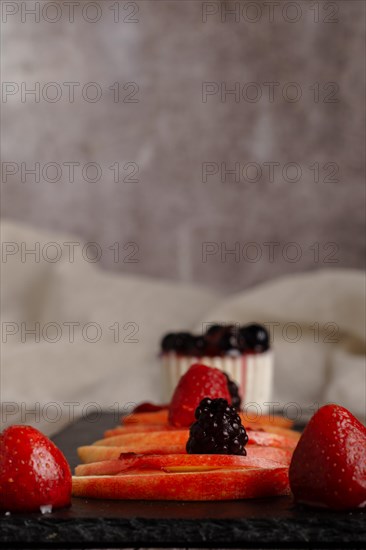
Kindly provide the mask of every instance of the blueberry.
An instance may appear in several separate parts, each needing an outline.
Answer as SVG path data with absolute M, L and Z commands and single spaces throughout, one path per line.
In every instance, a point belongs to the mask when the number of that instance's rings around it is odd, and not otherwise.
M 269 349 L 269 336 L 268 332 L 264 326 L 257 324 L 253 323 L 244 327 L 240 330 L 241 337 L 245 343 L 246 347 L 252 351 L 263 352 Z

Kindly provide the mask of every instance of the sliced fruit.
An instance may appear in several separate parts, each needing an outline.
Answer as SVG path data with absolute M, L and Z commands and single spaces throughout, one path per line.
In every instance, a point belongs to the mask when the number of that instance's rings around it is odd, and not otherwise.
M 95 442 L 94 446 L 123 446 L 126 452 L 143 452 L 140 448 L 155 449 L 159 454 L 159 450 L 165 454 L 165 448 L 177 445 L 181 445 L 185 447 L 189 437 L 189 430 L 180 429 L 182 430 L 175 430 L 155 432 L 122 434 L 115 436 L 102 439 Z M 262 431 L 248 430 L 247 434 L 249 438 L 249 444 L 278 447 L 295 448 L 297 441 L 295 438 L 266 432 Z
M 121 454 L 138 454 L 149 455 L 165 455 L 186 454 L 186 444 L 166 446 L 162 449 L 154 447 L 142 442 L 139 446 L 128 447 L 124 446 L 84 446 L 78 448 L 78 456 L 83 463 L 88 463 L 118 459 Z M 266 446 L 263 447 L 249 444 L 246 447 L 248 459 L 261 458 L 275 461 L 284 464 L 289 465 L 292 455 L 292 449 Z
M 280 435 L 275 433 L 271 433 L 263 431 L 249 430 L 248 428 L 247 434 L 249 438 L 249 443 L 262 446 L 267 446 L 283 448 L 288 448 L 293 449 L 296 447 L 297 441 L 296 437 Z
M 167 424 L 160 424 L 154 425 L 156 424 L 128 424 L 121 426 L 117 426 L 104 432 L 104 437 L 111 437 L 124 434 L 131 433 L 162 431 L 167 431 L 177 429 Z
M 168 424 L 168 409 L 162 409 L 162 410 L 155 412 L 135 413 L 122 417 L 121 421 L 124 426 L 130 425 L 145 424 L 145 425 Z M 286 428 L 291 428 L 293 421 L 278 415 L 261 415 L 257 417 L 254 417 L 248 413 L 239 413 L 243 424 L 245 426 L 264 424 L 268 426 L 276 426 Z
M 73 477 L 73 495 L 86 498 L 118 499 L 173 500 L 198 501 L 242 499 L 257 498 L 288 494 L 288 469 L 284 467 L 277 468 L 226 469 L 203 472 L 176 473 L 154 472 L 108 476 L 91 476 Z
M 106 460 L 102 460 L 98 462 L 94 462 L 83 464 L 76 466 L 75 471 L 76 476 L 105 475 L 115 475 L 127 470 L 134 468 L 137 463 L 138 465 L 140 455 L 133 455 L 133 453 L 126 453 L 126 457 L 124 460 L 116 459 Z M 142 455 L 147 457 L 150 455 Z
M 102 439 L 95 442 L 94 445 L 99 446 L 115 446 L 122 445 L 131 447 L 131 451 L 134 452 L 133 446 L 143 444 L 156 447 L 160 446 L 163 447 L 166 445 L 186 444 L 188 439 L 189 431 L 187 430 L 173 430 L 169 431 L 154 432 L 142 433 L 137 433 L 123 434 Z
M 119 459 L 86 464 L 77 466 L 75 470 L 75 475 L 113 475 L 133 469 L 136 470 L 159 470 L 163 469 L 166 471 L 197 471 L 198 468 L 207 470 L 238 467 L 249 468 L 273 468 L 286 465 L 266 458 L 255 457 L 253 452 L 250 458 L 244 456 L 232 455 L 191 455 L 187 454 L 169 455 L 135 455 L 127 453 L 120 456 Z
M 160 431 L 167 431 L 176 430 L 176 428 L 167 424 L 138 424 L 130 424 L 122 426 L 119 425 L 104 432 L 104 437 L 110 437 L 132 433 L 143 433 Z M 244 426 L 246 430 L 262 431 L 261 430 L 266 432 L 291 437 L 297 441 L 300 437 L 300 433 L 294 430 L 273 425 L 248 423 Z
M 297 431 L 291 429 L 285 428 L 278 426 L 263 424 L 259 428 L 258 424 L 256 427 L 254 424 L 247 426 L 247 429 L 258 430 L 263 430 L 268 433 L 271 433 L 283 436 L 287 438 L 288 437 L 289 437 L 297 441 L 300 439 L 301 433 Z
M 291 420 L 278 415 L 269 415 L 263 414 L 253 418 L 252 414 L 240 412 L 239 414 L 241 418 L 242 422 L 245 426 L 263 424 L 270 426 L 276 426 L 284 428 L 290 428 L 293 426 L 294 422 Z
M 157 412 L 133 413 L 130 415 L 122 417 L 121 421 L 123 425 L 132 424 L 168 424 L 168 409 L 163 409 Z
M 95 445 L 79 447 L 77 450 L 80 460 L 84 463 L 96 462 L 102 460 L 117 459 L 121 453 L 130 453 L 134 452 L 138 454 L 183 454 L 187 451 L 185 450 L 186 444 L 175 445 L 165 446 L 161 449 L 156 443 L 152 445 L 142 442 L 138 445 L 110 446 L 97 446 Z
M 268 459 L 283 464 L 289 465 L 290 464 L 293 452 L 293 449 L 282 447 L 261 446 L 250 444 L 246 446 L 247 454 L 247 459 L 258 458 Z
M 327 405 L 320 408 L 311 419 L 305 429 L 294 452 L 290 467 L 290 476 L 291 488 L 296 500 L 302 503 L 336 509 L 350 509 L 358 507 L 366 508 L 366 428 L 345 408 L 335 405 Z

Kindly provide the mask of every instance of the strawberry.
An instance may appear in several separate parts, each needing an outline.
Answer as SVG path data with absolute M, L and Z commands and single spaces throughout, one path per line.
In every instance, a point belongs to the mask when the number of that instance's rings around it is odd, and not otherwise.
M 202 399 L 206 397 L 212 398 L 224 398 L 231 404 L 232 400 L 228 388 L 227 379 L 223 372 L 215 368 L 209 367 L 202 364 L 196 363 L 182 376 L 176 388 L 171 401 L 169 411 L 169 422 L 176 427 L 189 427 L 195 420 L 195 411 Z
M 366 428 L 346 409 L 338 405 L 330 404 L 320 408 L 318 412 L 312 417 L 304 431 L 293 454 L 289 472 L 290 478 L 290 485 L 295 498 L 299 502 L 311 505 L 340 509 L 349 509 L 366 506 Z
M 71 472 L 68 464 L 63 454 L 50 440 L 37 430 L 29 426 L 15 425 L 6 429 L 0 436 L 0 509 L 8 511 L 39 511 L 40 507 L 50 505 L 54 508 L 70 505 L 71 489 Z

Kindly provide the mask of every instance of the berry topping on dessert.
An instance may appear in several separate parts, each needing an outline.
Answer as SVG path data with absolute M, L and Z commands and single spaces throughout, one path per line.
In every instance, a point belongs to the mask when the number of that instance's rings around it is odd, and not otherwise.
M 227 379 L 227 381 L 229 392 L 231 397 L 232 403 L 233 408 L 237 410 L 238 411 L 240 411 L 241 407 L 241 397 L 240 397 L 238 385 L 225 373 L 224 373 Z
M 263 352 L 269 349 L 269 336 L 268 332 L 264 326 L 257 324 L 251 324 L 244 327 L 239 330 L 241 345 L 250 350 L 258 352 Z
M 8 511 L 38 511 L 46 507 L 57 508 L 70 505 L 71 489 L 71 472 L 65 457 L 53 443 L 39 431 L 29 426 L 14 425 L 6 429 L 0 436 L 0 509 Z
M 235 351 L 241 353 L 247 351 L 260 353 L 269 349 L 269 336 L 267 331 L 264 326 L 257 324 L 252 324 L 244 326 L 230 325 L 225 326 L 216 324 L 209 327 L 205 334 L 201 336 L 195 336 L 188 332 L 170 333 L 164 336 L 161 342 L 162 351 L 166 353 L 173 352 L 195 356 L 204 356 L 224 355 Z
M 197 336 L 193 337 L 193 348 L 192 350 L 194 355 L 201 356 L 203 356 L 206 352 L 207 348 L 207 344 L 206 339 L 202 336 Z
M 231 399 L 228 387 L 226 375 L 218 369 L 206 366 L 202 364 L 196 363 L 190 367 L 186 374 L 182 376 L 173 395 L 170 405 L 169 412 L 169 422 L 176 427 L 188 427 L 195 421 L 195 410 L 204 397 L 209 397 L 212 399 L 219 397 L 226 399 L 231 403 Z
M 291 488 L 297 501 L 306 504 L 337 509 L 350 509 L 358 507 L 366 507 L 366 428 L 346 409 L 340 406 L 331 404 L 321 407 L 317 413 L 312 417 L 302 435 L 294 452 L 289 471 Z
M 214 399 L 204 398 L 200 403 L 195 412 L 196 422 L 191 426 L 189 439 L 187 443 L 187 453 L 194 454 L 221 454 L 246 455 L 245 445 L 248 443 L 248 437 L 237 412 L 233 407 L 229 405 L 226 399 L 220 398 Z
M 216 324 L 212 325 L 210 325 L 208 329 L 206 331 L 205 336 L 208 341 L 215 343 L 219 340 L 221 336 L 225 331 L 226 327 L 222 325 Z
M 240 352 L 238 337 L 239 333 L 238 327 L 230 325 L 230 326 L 226 327 L 218 343 L 218 347 L 221 353 L 228 353 L 232 354 L 233 352 L 239 354 Z
M 175 350 L 179 353 L 186 353 L 191 351 L 193 342 L 193 338 L 191 334 L 187 332 L 180 332 L 175 335 Z
M 209 325 L 205 333 L 201 335 L 194 335 L 188 332 L 170 333 L 163 338 L 161 343 L 162 351 L 161 358 L 163 386 L 163 399 L 169 401 L 181 377 L 186 373 L 190 366 L 198 362 L 218 369 L 227 374 L 237 384 L 243 401 L 257 403 L 265 412 L 268 408 L 268 404 L 271 400 L 274 362 L 268 333 L 265 327 L 256 323 L 243 326 L 236 324 L 229 324 L 225 325 L 215 324 Z M 233 406 L 239 407 L 237 399 Z M 211 397 L 209 394 L 201 397 Z M 225 397 L 220 395 L 214 397 Z
M 163 352 L 167 352 L 175 350 L 176 344 L 176 334 L 174 333 L 167 333 L 163 338 L 161 342 L 161 347 Z

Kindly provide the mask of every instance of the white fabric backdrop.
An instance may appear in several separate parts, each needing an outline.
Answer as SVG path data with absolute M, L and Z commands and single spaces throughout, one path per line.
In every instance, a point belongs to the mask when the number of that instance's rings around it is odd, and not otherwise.
M 4 255 L 24 243 L 31 249 L 37 241 L 41 246 L 52 241 L 60 244 L 76 240 L 68 236 L 47 234 L 14 223 L 2 223 L 3 260 L 2 265 L 2 345 L 1 380 L 2 425 L 24 422 L 33 424 L 48 434 L 52 434 L 76 416 L 102 408 L 116 411 L 116 416 L 127 404 L 147 399 L 159 401 L 161 394 L 160 373 L 158 355 L 159 341 L 163 332 L 184 329 L 202 329 L 202 322 L 265 322 L 272 326 L 276 362 L 274 400 L 283 406 L 295 401 L 305 413 L 319 403 L 334 401 L 348 407 L 361 418 L 365 417 L 365 282 L 363 273 L 353 270 L 326 270 L 281 278 L 227 298 L 210 289 L 158 280 L 107 273 L 76 254 L 73 264 L 65 254 L 55 263 L 29 256 L 24 259 L 20 252 Z M 92 327 L 83 335 L 87 323 L 96 323 L 101 332 L 100 339 L 92 344 L 95 332 Z M 34 328 L 38 321 L 40 332 L 39 342 L 26 330 Z M 115 342 L 116 332 L 110 328 L 117 323 L 121 326 L 119 342 Z M 69 323 L 76 323 L 74 341 L 70 341 Z M 137 342 L 124 341 L 132 331 L 136 332 L 131 338 Z M 291 406 L 287 412 L 294 414 L 297 410 Z M 48 341 L 59 336 L 58 342 Z

